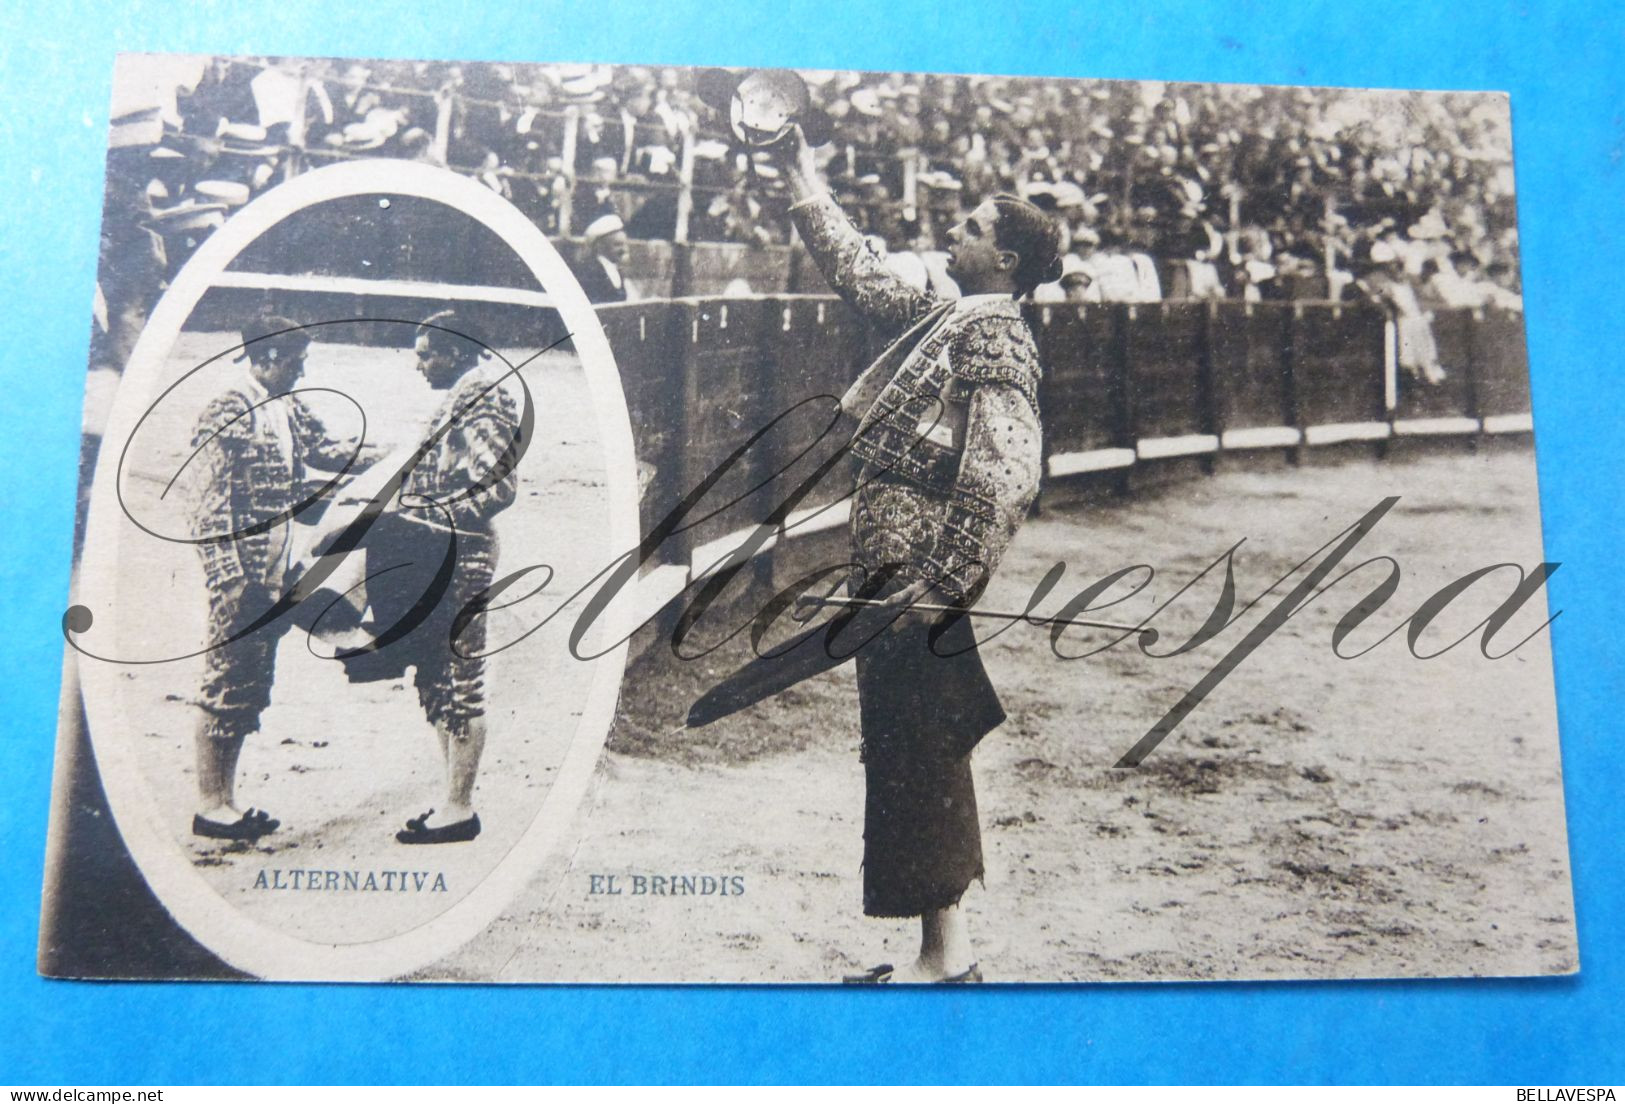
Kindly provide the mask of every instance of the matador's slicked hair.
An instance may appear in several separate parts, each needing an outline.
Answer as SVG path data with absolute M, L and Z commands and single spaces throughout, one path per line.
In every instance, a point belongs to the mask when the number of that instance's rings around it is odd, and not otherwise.
M 999 248 L 1015 252 L 1019 259 L 1013 276 L 1016 284 L 1015 298 L 1023 298 L 1039 285 L 1060 279 L 1062 266 L 1060 229 L 1055 222 L 1034 204 L 1011 193 L 1000 193 L 991 198 L 999 214 L 995 227 L 995 242 Z
M 282 315 L 266 312 L 260 314 L 243 332 L 245 344 L 243 352 L 234 359 L 238 362 L 247 360 L 257 365 L 275 361 L 289 353 L 306 349 L 312 343 L 309 331 L 300 324 Z
M 419 323 L 414 333 L 414 339 L 426 337 L 430 346 L 450 352 L 459 363 L 473 361 L 485 355 L 485 351 L 478 343 L 459 332 L 460 320 L 453 309 L 448 308 L 432 314 Z

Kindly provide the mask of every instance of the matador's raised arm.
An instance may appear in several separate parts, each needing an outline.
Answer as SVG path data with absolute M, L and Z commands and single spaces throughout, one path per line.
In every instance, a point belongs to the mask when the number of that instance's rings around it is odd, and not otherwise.
M 791 213 L 801 238 L 828 283 L 857 311 L 895 335 L 940 303 L 940 299 L 911 285 L 891 271 L 828 192 L 816 191 L 792 204 Z
M 814 153 L 796 127 L 785 140 L 786 177 L 792 196 L 791 213 L 800 236 L 827 282 L 856 310 L 894 336 L 942 302 L 937 297 L 913 287 L 890 270 L 829 194 Z

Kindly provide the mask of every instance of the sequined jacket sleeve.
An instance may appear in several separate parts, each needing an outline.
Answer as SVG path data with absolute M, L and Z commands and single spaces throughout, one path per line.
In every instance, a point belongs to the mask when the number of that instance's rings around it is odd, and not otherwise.
M 334 472 L 344 470 L 356 457 L 358 443 L 355 438 L 331 439 L 326 427 L 315 413 L 296 397 L 292 402 L 289 413 L 291 431 L 303 465 L 323 471 Z
M 488 526 L 494 515 L 510 506 L 516 500 L 518 489 L 517 460 L 522 447 L 518 415 L 514 400 L 501 386 L 495 386 L 483 392 L 470 411 L 462 427 L 462 439 L 469 456 L 468 467 L 472 493 L 455 504 L 460 526 Z
M 1031 338 L 1022 322 L 990 318 L 957 343 L 956 387 L 968 396 L 964 448 L 933 565 L 954 604 L 972 603 L 991 577 L 1037 494 L 1042 466 L 1041 432 L 1036 400 L 1038 362 Z
M 220 586 L 246 576 L 241 544 L 246 540 L 219 539 L 238 532 L 242 524 L 239 514 L 248 508 L 248 488 L 239 485 L 253 474 L 249 470 L 257 453 L 248 401 L 233 391 L 211 400 L 198 419 L 191 442 L 195 452 L 187 478 L 192 528 L 211 586 Z
M 891 271 L 833 199 L 825 193 L 793 209 L 793 217 L 802 240 L 827 282 L 855 309 L 894 336 L 939 303 L 937 297 L 913 287 Z
M 423 511 L 422 516 L 443 525 L 447 509 L 460 532 L 488 530 L 495 515 L 513 503 L 517 496 L 517 463 L 524 450 L 517 404 L 502 386 L 477 377 L 459 388 L 431 422 L 430 433 L 450 425 L 410 473 L 400 497 L 406 509 Z

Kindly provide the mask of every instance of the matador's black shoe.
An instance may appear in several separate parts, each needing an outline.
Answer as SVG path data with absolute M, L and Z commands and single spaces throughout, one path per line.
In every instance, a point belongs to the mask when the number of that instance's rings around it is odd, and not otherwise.
M 218 840 L 252 842 L 275 831 L 280 825 L 280 821 L 261 810 L 250 808 L 233 823 L 224 823 L 208 819 L 199 814 L 194 815 L 192 826 L 193 835 Z
M 894 982 L 894 967 L 890 964 L 881 964 L 862 974 L 843 976 L 843 984 L 889 984 Z M 961 973 L 940 979 L 935 984 L 962 984 L 981 983 L 984 979 L 978 962 Z
M 405 829 L 396 833 L 396 840 L 402 844 L 415 845 L 436 844 L 471 841 L 479 835 L 481 826 L 477 812 L 465 820 L 434 827 L 427 826 L 427 819 L 435 813 L 432 809 L 418 817 L 407 820 Z

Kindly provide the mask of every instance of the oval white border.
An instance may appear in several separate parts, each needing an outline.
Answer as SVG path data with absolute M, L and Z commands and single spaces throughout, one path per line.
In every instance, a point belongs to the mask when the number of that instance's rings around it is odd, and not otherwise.
M 332 165 L 303 174 L 255 199 L 207 239 L 182 269 L 153 312 L 132 353 L 114 401 L 93 483 L 78 601 L 92 609 L 97 620 L 86 640 L 117 640 L 118 503 L 114 485 L 122 442 L 129 439 L 184 323 L 216 279 L 246 246 L 289 216 L 317 203 L 362 194 L 403 195 L 438 201 L 474 218 L 501 237 L 554 298 L 585 369 L 605 460 L 610 512 L 610 556 L 637 546 L 639 539 L 635 462 L 629 416 L 613 355 L 591 304 L 561 257 L 539 229 L 511 203 L 470 179 L 421 163 L 380 159 Z M 580 804 L 612 722 L 629 646 L 624 642 L 600 657 L 575 735 L 533 822 L 479 884 L 447 911 L 408 932 L 374 941 L 335 945 L 296 938 L 246 916 L 207 884 L 161 822 L 129 740 L 115 737 L 118 665 L 78 655 L 91 741 L 117 828 L 153 892 L 185 930 L 232 966 L 266 979 L 367 981 L 396 978 L 444 957 L 489 926 L 552 853 Z M 596 630 L 618 640 L 628 636 L 630 603 L 614 602 Z

